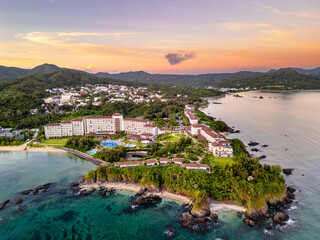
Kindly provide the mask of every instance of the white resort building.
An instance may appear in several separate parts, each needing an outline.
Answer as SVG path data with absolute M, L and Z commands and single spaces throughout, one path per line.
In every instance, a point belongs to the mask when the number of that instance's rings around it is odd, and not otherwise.
M 195 125 L 191 125 L 190 132 L 192 135 L 196 135 L 198 138 L 206 140 L 208 143 L 208 147 L 209 151 L 211 151 L 215 157 L 222 157 L 224 158 L 229 157 L 233 157 L 233 150 L 229 141 L 225 139 L 225 138 L 214 131 L 205 125 L 199 124 L 193 124 Z
M 149 121 L 142 119 L 131 119 L 133 118 L 123 119 L 123 114 L 114 114 L 111 116 L 97 116 L 87 117 L 83 119 L 75 119 L 70 121 L 66 121 L 59 123 L 55 123 L 44 125 L 45 135 L 47 139 L 54 138 L 68 137 L 72 136 L 89 135 L 103 136 L 104 135 L 112 135 L 124 130 L 128 134 L 133 135 L 147 135 L 151 137 L 156 137 L 159 131 L 157 126 L 153 125 Z

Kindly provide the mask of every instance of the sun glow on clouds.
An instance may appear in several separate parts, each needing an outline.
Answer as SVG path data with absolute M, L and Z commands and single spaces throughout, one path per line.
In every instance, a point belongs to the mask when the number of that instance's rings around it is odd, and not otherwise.
M 165 15 L 156 14 L 146 21 L 141 22 L 123 17 L 117 26 L 117 20 L 91 17 L 90 28 L 83 27 L 78 23 L 74 26 L 30 27 L 23 34 L 20 30 L 8 31 L 12 37 L 11 41 L 4 42 L 0 32 L 0 65 L 5 65 L 9 63 L 18 67 L 33 67 L 44 62 L 54 63 L 63 67 L 71 67 L 93 72 L 117 69 L 118 71 L 145 70 L 150 72 L 191 73 L 222 71 L 250 68 L 254 69 L 286 67 L 290 66 L 313 67 L 320 65 L 320 48 L 319 44 L 320 34 L 320 14 L 312 4 L 303 8 L 299 7 L 297 1 L 287 7 L 280 3 L 271 7 L 271 2 L 264 0 L 249 4 L 244 1 L 245 8 L 236 11 L 229 6 L 225 6 L 224 16 L 214 17 L 220 13 L 216 12 L 205 18 L 195 8 L 193 16 L 185 14 L 194 3 L 187 1 L 183 9 L 177 1 L 167 5 L 165 1 L 155 3 L 157 11 L 164 11 Z M 56 0 L 56 4 L 46 4 L 54 7 L 64 3 Z M 252 11 L 259 13 L 259 17 L 252 15 Z M 77 1 L 73 1 L 74 6 L 79 7 Z M 109 26 L 101 26 L 101 22 L 105 23 Z M 108 21 L 112 21 L 112 26 L 108 25 Z M 124 12 L 123 5 L 120 10 Z M 115 13 L 120 9 L 114 9 Z M 41 29 L 51 29 L 45 31 Z

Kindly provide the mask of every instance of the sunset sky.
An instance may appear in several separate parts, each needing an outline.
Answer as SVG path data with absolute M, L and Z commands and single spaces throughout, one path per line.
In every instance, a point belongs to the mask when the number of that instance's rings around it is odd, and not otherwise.
M 51 63 L 63 67 L 92 71 L 117 72 L 143 70 L 152 73 L 167 73 L 192 74 L 214 72 L 234 72 L 243 70 L 266 71 L 272 68 L 291 67 L 311 68 L 320 66 L 320 0 L 150 0 L 0 0 L 0 65 L 32 68 L 40 64 Z

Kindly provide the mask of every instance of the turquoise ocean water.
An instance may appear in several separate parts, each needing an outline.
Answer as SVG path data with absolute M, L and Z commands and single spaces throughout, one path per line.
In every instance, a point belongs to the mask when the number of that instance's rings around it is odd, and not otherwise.
M 210 232 L 198 233 L 179 227 L 178 218 L 184 208 L 180 202 L 165 199 L 157 206 L 130 213 L 125 211 L 130 204 L 134 193 L 126 191 L 118 191 L 114 196 L 100 197 L 97 190 L 87 197 L 76 196 L 71 190 L 68 184 L 79 179 L 88 171 L 95 168 L 96 166 L 71 155 L 62 153 L 12 152 L 0 152 L 0 201 L 21 197 L 20 192 L 50 182 L 55 183 L 49 191 L 35 195 L 23 196 L 24 202 L 20 205 L 8 204 L 0 213 L 0 239 L 166 239 L 165 230 L 173 226 L 176 231 L 175 239 L 319 239 L 320 233 L 318 225 L 320 218 L 320 177 L 318 173 L 320 152 L 318 136 L 320 135 L 320 92 L 286 93 L 242 93 L 245 98 L 235 98 L 231 96 L 213 101 L 221 101 L 223 104 L 211 104 L 203 111 L 224 120 L 230 125 L 241 130 L 240 134 L 229 135 L 232 137 L 238 137 L 247 143 L 251 140 L 270 145 L 266 148 L 257 147 L 263 151 L 255 155 L 264 154 L 268 156 L 262 162 L 295 168 L 294 175 L 287 177 L 287 182 L 302 191 L 297 193 L 297 201 L 288 212 L 291 218 L 286 226 L 266 232 L 264 228 L 256 227 L 252 228 L 242 224 L 242 218 L 235 212 L 219 212 L 220 224 L 214 227 Z M 257 95 L 264 95 L 263 99 L 250 98 Z

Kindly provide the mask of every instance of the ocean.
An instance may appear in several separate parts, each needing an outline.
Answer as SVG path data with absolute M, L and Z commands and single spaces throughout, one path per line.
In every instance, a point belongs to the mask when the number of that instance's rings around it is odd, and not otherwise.
M 210 105 L 202 111 L 212 116 L 223 119 L 230 125 L 240 130 L 240 134 L 229 134 L 229 138 L 240 138 L 246 145 L 250 141 L 255 141 L 261 143 L 257 147 L 261 152 L 252 152 L 257 156 L 264 155 L 268 156 L 260 163 L 278 164 L 286 168 L 295 168 L 293 175 L 286 177 L 288 184 L 297 188 L 295 203 L 287 211 L 290 216 L 290 220 L 285 226 L 267 231 L 262 227 L 250 227 L 242 223 L 242 216 L 233 211 L 227 212 L 218 212 L 219 224 L 209 231 L 198 233 L 188 229 L 184 229 L 179 226 L 178 219 L 185 207 L 182 203 L 164 198 L 161 203 L 153 207 L 139 210 L 133 213 L 126 211 L 132 201 L 134 193 L 127 191 L 117 191 L 115 195 L 101 197 L 97 190 L 88 196 L 79 196 L 73 193 L 69 184 L 79 179 L 96 166 L 91 163 L 65 153 L 25 152 L 0 152 L 0 202 L 11 199 L 23 197 L 24 201 L 21 205 L 8 204 L 0 213 L 0 239 L 146 239 L 167 239 L 165 231 L 171 227 L 175 228 L 175 235 L 173 239 L 319 239 L 320 233 L 319 223 L 320 217 L 320 176 L 318 172 L 320 165 L 320 142 L 317 138 L 320 134 L 320 92 L 247 92 L 239 94 L 244 98 L 236 98 L 230 95 L 220 99 L 210 99 Z M 54 185 L 46 192 L 41 192 L 37 195 L 21 196 L 20 192 L 51 182 Z M 270 145 L 264 149 L 260 146 L 264 144 Z M 263 96 L 262 100 L 253 96 Z M 212 104 L 218 101 L 223 104 Z

